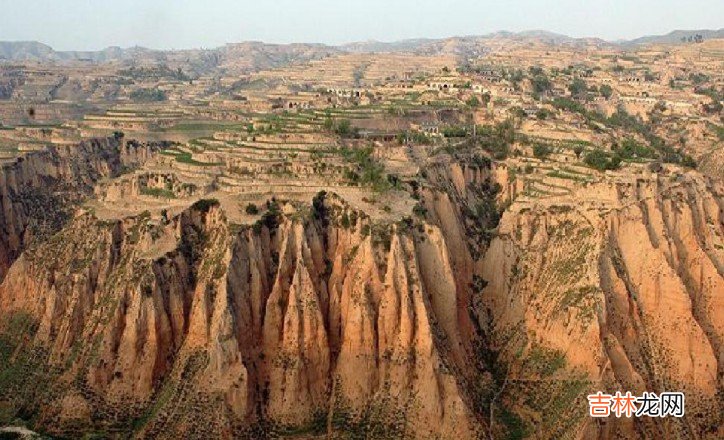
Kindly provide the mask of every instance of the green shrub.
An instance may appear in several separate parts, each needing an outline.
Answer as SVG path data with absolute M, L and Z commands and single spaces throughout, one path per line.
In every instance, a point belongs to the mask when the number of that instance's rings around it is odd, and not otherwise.
M 651 149 L 639 143 L 635 140 L 631 138 L 626 138 L 622 143 L 620 147 L 615 150 L 623 159 L 642 158 L 652 158 L 656 157 L 656 153 Z
M 140 191 L 141 194 L 155 197 L 162 198 L 170 199 L 175 198 L 175 194 L 170 190 L 162 188 L 143 187 Z
M 510 118 L 495 125 L 486 125 L 478 127 L 478 137 L 481 147 L 490 153 L 496 159 L 501 160 L 506 158 L 509 153 L 511 145 L 515 142 L 516 138 L 515 124 Z
M 568 85 L 568 89 L 572 96 L 579 97 L 584 97 L 588 89 L 586 82 L 580 78 L 576 78 Z
M 599 91 L 600 94 L 607 99 L 611 97 L 613 92 L 613 90 L 610 85 L 606 84 L 604 84 L 600 86 Z
M 551 114 L 551 112 L 546 109 L 542 108 L 536 112 L 536 115 L 537 119 L 542 120 L 544 120 L 548 118 Z
M 220 205 L 218 199 L 200 199 L 191 206 L 192 209 L 200 211 L 205 213 L 209 211 L 213 207 L 217 207 Z
M 553 151 L 552 147 L 546 144 L 542 143 L 536 143 L 533 148 L 533 153 L 536 158 L 543 159 L 547 158 Z
M 418 203 L 413 207 L 413 213 L 417 216 L 423 218 L 424 218 L 427 212 L 427 210 L 422 204 Z
M 167 100 L 167 96 L 165 92 L 156 88 L 141 88 L 133 91 L 129 94 L 130 98 L 135 101 L 146 102 L 156 102 L 163 101 Z
M 445 127 L 443 130 L 443 134 L 446 138 L 457 137 L 464 137 L 467 135 L 467 131 L 465 127 L 455 126 L 448 126 L 450 127 Z
M 259 209 L 258 208 L 255 204 L 251 203 L 248 203 L 245 209 L 246 214 L 251 215 L 256 215 L 259 213 Z
M 599 149 L 595 149 L 587 154 L 584 159 L 584 163 L 591 167 L 600 171 L 619 169 L 620 165 L 621 159 L 619 155 L 611 155 Z

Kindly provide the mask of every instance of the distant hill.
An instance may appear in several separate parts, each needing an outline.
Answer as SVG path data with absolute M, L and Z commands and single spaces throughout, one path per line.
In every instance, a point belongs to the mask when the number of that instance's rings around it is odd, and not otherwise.
M 162 64 L 175 68 L 180 66 L 189 73 L 197 75 L 207 73 L 216 68 L 220 68 L 232 73 L 239 73 L 282 66 L 295 62 L 302 62 L 325 57 L 338 52 L 337 48 L 320 44 L 268 44 L 260 42 L 249 42 L 229 44 L 215 49 L 156 50 L 139 47 L 124 48 L 112 47 L 97 51 L 57 51 L 41 42 L 29 42 L 0 42 L 0 61 L 25 62 L 29 61 L 52 62 L 85 61 L 97 63 L 112 62 L 122 62 L 129 65 Z
M 724 37 L 724 29 L 714 30 L 677 30 L 664 35 L 642 37 L 626 41 L 610 42 L 597 38 L 574 38 L 561 34 L 540 30 L 517 32 L 502 31 L 476 36 L 460 36 L 444 38 L 419 38 L 388 42 L 372 41 L 356 42 L 335 46 L 320 44 L 269 44 L 255 41 L 229 44 L 215 49 L 157 50 L 140 47 L 123 48 L 110 47 L 97 51 L 57 51 L 45 44 L 33 41 L 0 42 L 0 61 L 73 61 L 110 62 L 114 61 L 141 62 L 147 61 L 170 63 L 182 60 L 195 71 L 202 72 L 215 66 L 238 71 L 273 68 L 295 62 L 302 62 L 320 58 L 341 52 L 366 53 L 392 52 L 425 55 L 439 55 L 472 56 L 484 54 L 495 44 L 499 48 L 500 44 L 533 43 L 556 45 L 619 45 L 623 47 L 650 43 L 667 44 L 676 44 L 687 38 L 699 35 L 705 40 Z
M 369 41 L 349 43 L 338 47 L 344 51 L 360 53 L 399 52 L 409 52 L 423 54 L 431 54 L 448 53 L 459 54 L 483 50 L 486 42 L 497 40 L 504 40 L 519 41 L 534 40 L 549 44 L 572 44 L 596 42 L 605 43 L 602 39 L 579 39 L 551 32 L 539 30 L 532 31 L 517 32 L 502 31 L 476 36 L 461 36 L 433 39 L 427 38 L 409 39 L 392 42 Z
M 41 43 L 29 41 L 17 42 L 0 41 L 0 59 L 9 60 L 44 60 L 52 58 L 55 52 L 51 47 Z
M 624 45 L 658 44 L 674 44 L 681 43 L 683 38 L 687 39 L 699 35 L 705 40 L 720 38 L 724 38 L 724 28 L 717 30 L 676 30 L 664 35 L 646 36 L 623 42 Z
M 129 59 L 153 52 L 151 50 L 140 47 L 135 47 L 124 49 L 117 47 L 111 47 L 98 51 L 57 51 L 45 44 L 39 42 L 33 41 L 4 42 L 0 41 L 0 59 L 15 61 L 53 61 L 76 60 L 86 60 L 96 62 L 104 62 L 125 59 Z
M 361 42 L 356 42 L 345 44 L 338 47 L 341 49 L 349 52 L 366 53 L 393 52 L 411 52 L 417 50 L 422 47 L 438 40 L 425 38 L 421 38 L 417 39 L 408 39 L 392 42 L 383 42 L 372 40 Z
M 598 45 L 634 45 L 651 43 L 674 44 L 682 42 L 682 38 L 687 38 L 699 35 L 704 39 L 724 38 L 724 29 L 717 30 L 677 30 L 664 35 L 646 36 L 631 40 L 624 40 L 613 42 L 594 37 L 584 38 L 576 38 L 561 34 L 542 30 L 534 30 L 518 32 L 500 31 L 482 35 L 472 36 L 452 37 L 433 39 L 426 38 L 410 39 L 391 42 L 370 41 L 349 43 L 339 46 L 340 49 L 351 52 L 417 52 L 421 53 L 433 51 L 437 48 L 446 47 L 470 47 L 476 44 L 481 45 L 487 42 L 498 40 L 523 41 L 536 41 L 547 44 L 556 45 L 566 44 L 575 45 L 593 44 Z
M 291 44 L 269 44 L 261 42 L 246 42 L 240 43 L 228 44 L 220 48 L 210 50 L 209 52 L 218 54 L 220 67 L 228 71 L 239 72 L 280 67 L 293 63 L 304 62 L 325 57 L 340 52 L 337 48 L 320 44 L 295 43 Z

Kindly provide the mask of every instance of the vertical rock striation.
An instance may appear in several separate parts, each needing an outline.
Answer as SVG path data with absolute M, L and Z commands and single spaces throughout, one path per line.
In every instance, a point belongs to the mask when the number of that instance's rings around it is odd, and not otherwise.
M 485 161 L 435 163 L 426 169 L 428 185 L 414 190 L 425 216 L 383 225 L 354 210 L 336 195 L 321 193 L 308 205 L 290 203 L 249 226 L 231 225 L 215 200 L 201 200 L 173 218 L 159 221 L 146 214 L 113 222 L 98 221 L 91 212 L 80 212 L 47 240 L 4 242 L 9 268 L 0 289 L 0 417 L 22 417 L 49 433 L 71 437 L 95 430 L 109 436 L 149 438 L 272 438 L 280 436 L 365 436 L 371 438 L 461 438 L 523 436 L 546 438 L 634 438 L 671 437 L 715 438 L 721 434 L 722 355 L 721 295 L 724 290 L 724 229 L 722 188 L 692 172 L 676 180 L 656 176 L 589 190 L 606 191 L 616 203 L 596 205 L 512 204 L 501 217 L 496 202 L 500 188 Z M 586 415 L 586 393 L 594 391 L 686 391 L 687 416 L 683 419 L 594 421 Z M 89 169 L 88 181 L 114 173 L 123 162 L 108 158 L 51 168 L 53 180 Z M 4 170 L 6 193 L 17 191 L 18 183 L 30 172 Z M 4 218 L 8 230 L 28 224 L 16 214 Z

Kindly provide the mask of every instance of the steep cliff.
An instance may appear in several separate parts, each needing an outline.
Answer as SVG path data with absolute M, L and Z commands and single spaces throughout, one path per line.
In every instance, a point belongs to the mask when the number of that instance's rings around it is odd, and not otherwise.
M 0 421 L 17 417 L 50 434 L 74 437 L 87 433 L 146 438 L 257 438 L 330 436 L 344 438 L 652 438 L 674 437 L 715 438 L 722 433 L 722 297 L 724 290 L 724 189 L 695 173 L 596 182 L 583 189 L 594 201 L 586 203 L 515 201 L 500 214 L 506 197 L 487 160 L 444 158 L 426 167 L 424 184 L 409 186 L 419 203 L 414 216 L 391 224 L 373 220 L 333 194 L 320 193 L 309 203 L 273 202 L 256 225 L 232 225 L 217 202 L 203 199 L 171 219 L 147 213 L 117 221 L 99 221 L 92 212 L 79 211 L 55 235 L 29 243 L 10 268 L 0 288 Z M 597 391 L 686 391 L 687 416 L 682 419 L 613 419 L 597 422 L 587 416 L 586 393 Z
M 491 352 L 497 353 L 497 362 L 504 365 L 506 386 L 501 398 L 520 417 L 515 421 L 520 430 L 546 438 L 559 438 L 571 432 L 582 438 L 715 438 L 722 433 L 722 305 L 724 289 L 724 224 L 722 217 L 723 189 L 693 172 L 676 178 L 657 176 L 588 188 L 590 195 L 600 191 L 602 200 L 609 196 L 610 203 L 524 206 L 516 204 L 504 214 L 496 237 L 479 266 L 486 285 L 481 294 L 478 315 L 483 328 L 488 328 Z M 599 390 L 611 392 L 628 390 L 639 396 L 643 391 L 685 391 L 688 416 L 682 419 L 609 419 L 597 423 L 587 416 L 586 392 Z
M 12 267 L 0 292 L 2 310 L 11 317 L 5 335 L 20 335 L 12 326 L 32 326 L 32 338 L 11 343 L 6 353 L 14 368 L 25 362 L 38 362 L 55 367 L 41 373 L 53 387 L 34 388 L 32 378 L 13 377 L 3 396 L 15 411 L 30 411 L 40 426 L 49 427 L 57 434 L 71 435 L 92 427 L 153 437 L 224 435 L 283 432 L 340 430 L 395 436 L 418 435 L 471 436 L 474 422 L 454 374 L 456 358 L 462 358 L 460 330 L 456 326 L 457 305 L 454 274 L 438 227 L 407 222 L 379 226 L 329 196 L 319 195 L 313 206 L 288 215 L 269 215 L 259 224 L 233 232 L 216 203 L 201 201 L 167 224 L 156 224 L 147 216 L 108 224 L 95 220 L 90 213 L 79 214 L 68 227 L 46 242 L 29 248 Z M 158 247 L 172 236 L 176 244 L 167 250 Z
M 3 165 L 0 169 L 0 203 L 2 207 L 0 218 L 0 279 L 29 242 L 37 235 L 47 236 L 57 231 L 67 221 L 82 198 L 92 192 L 93 186 L 100 178 L 115 176 L 143 162 L 161 145 L 143 144 L 114 137 L 110 138 L 86 140 L 76 145 L 53 145 L 41 150 L 29 153 Z

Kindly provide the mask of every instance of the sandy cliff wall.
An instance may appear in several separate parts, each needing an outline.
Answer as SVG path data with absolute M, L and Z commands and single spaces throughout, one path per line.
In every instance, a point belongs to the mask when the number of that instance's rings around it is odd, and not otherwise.
M 531 436 L 542 438 L 715 438 L 721 434 L 722 326 L 724 235 L 722 189 L 694 172 L 675 178 L 653 176 L 589 189 L 607 194 L 606 203 L 562 205 L 512 204 L 501 217 L 495 202 L 501 190 L 485 161 L 438 163 L 427 168 L 427 184 L 411 190 L 420 203 L 415 218 L 380 225 L 331 194 L 320 194 L 308 205 L 287 205 L 252 226 L 231 225 L 214 201 L 201 201 L 167 222 L 146 215 L 106 223 L 82 212 L 48 240 L 32 242 L 10 268 L 0 288 L 0 398 L 3 414 L 26 419 L 39 428 L 70 437 L 89 432 L 146 438 L 273 437 L 280 435 L 325 435 L 382 438 L 487 438 Z M 683 390 L 688 394 L 685 419 L 592 421 L 587 415 L 586 393 L 597 391 Z
M 54 380 L 59 387 L 46 395 L 49 406 L 43 412 L 43 425 L 63 427 L 69 424 L 62 411 L 67 400 L 88 408 L 90 419 L 132 401 L 116 430 L 129 429 L 137 419 L 137 433 L 146 436 L 172 436 L 203 428 L 210 436 L 242 431 L 262 419 L 290 429 L 328 424 L 339 430 L 345 423 L 358 430 L 378 429 L 395 434 L 470 436 L 472 417 L 452 372 L 461 337 L 455 318 L 457 311 L 455 281 L 440 231 L 432 225 L 414 233 L 393 225 L 378 229 L 361 217 L 345 227 L 333 224 L 350 215 L 346 208 L 320 201 L 308 220 L 279 219 L 279 223 L 231 232 L 218 206 L 195 206 L 167 225 L 156 226 L 139 219 L 102 225 L 87 214 L 79 217 L 50 242 L 28 250 L 12 267 L 1 291 L 2 309 L 30 319 L 37 331 L 32 342 L 45 348 L 45 361 L 64 370 Z M 160 256 L 148 258 L 169 235 L 178 245 Z M 206 417 L 204 427 L 196 426 L 199 417 Z
M 45 236 L 57 231 L 72 213 L 76 203 L 85 195 L 91 192 L 93 186 L 100 178 L 113 176 L 146 160 L 157 147 L 113 138 L 86 140 L 76 145 L 55 145 L 43 150 L 29 153 L 9 163 L 3 164 L 0 170 L 0 205 L 2 209 L 0 216 L 0 279 L 34 235 Z
M 504 398 L 518 413 L 528 415 L 529 429 L 536 425 L 554 438 L 574 421 L 579 424 L 578 436 L 661 438 L 715 438 L 721 431 L 722 354 L 722 319 L 724 284 L 724 223 L 722 219 L 722 188 L 692 173 L 676 180 L 660 177 L 615 186 L 619 206 L 613 209 L 558 206 L 525 208 L 504 213 L 497 235 L 479 266 L 481 276 L 487 283 L 481 294 L 480 322 L 489 329 L 492 351 L 501 353 L 498 360 L 506 366 L 508 384 Z M 644 392 L 685 391 L 688 417 L 681 419 L 612 420 L 595 423 L 587 417 L 584 394 L 592 390 Z

